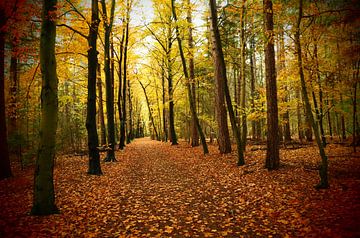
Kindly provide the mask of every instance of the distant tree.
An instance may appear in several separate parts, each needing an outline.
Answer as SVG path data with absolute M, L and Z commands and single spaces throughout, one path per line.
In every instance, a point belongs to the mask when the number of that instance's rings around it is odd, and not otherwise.
M 58 114 L 58 81 L 56 69 L 55 49 L 56 29 L 56 21 L 57 0 L 43 0 L 42 21 L 40 44 L 40 60 L 42 76 L 41 107 L 40 140 L 38 154 L 36 160 L 34 179 L 34 187 L 33 206 L 31 212 L 34 215 L 47 215 L 60 212 L 55 204 L 55 196 L 53 180 L 53 172 L 55 155 L 56 137 Z

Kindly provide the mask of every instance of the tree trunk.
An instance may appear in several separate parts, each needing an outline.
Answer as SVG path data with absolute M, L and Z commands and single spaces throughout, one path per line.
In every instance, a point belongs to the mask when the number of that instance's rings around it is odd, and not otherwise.
M 150 102 L 147 94 L 146 89 L 147 86 L 144 86 L 142 82 L 139 79 L 138 81 L 140 85 L 143 90 L 145 97 L 147 105 L 147 106 L 149 113 L 151 123 L 153 127 L 153 129 L 155 133 L 156 139 L 159 140 L 159 136 L 155 123 L 154 118 L 152 114 L 152 111 L 150 106 Z
M 189 81 L 191 85 L 192 100 L 195 111 L 196 113 L 196 81 L 195 76 L 194 55 L 194 47 L 192 31 L 192 12 L 190 4 L 190 0 L 187 0 L 188 9 L 187 14 L 187 21 L 189 25 L 188 28 L 189 40 L 188 38 L 189 56 Z M 191 126 L 191 145 L 192 147 L 199 146 L 199 135 L 196 123 L 197 123 L 196 120 L 195 116 L 197 116 L 198 115 L 192 113 Z
M 178 42 L 180 55 L 182 63 L 184 76 L 185 76 L 188 95 L 191 113 L 196 125 L 200 138 L 203 148 L 204 155 L 209 153 L 205 138 L 205 136 L 203 132 L 199 121 L 197 116 L 195 104 L 197 103 L 193 99 L 193 94 L 196 92 L 192 92 L 190 84 L 191 84 L 190 77 L 189 77 L 184 54 L 182 47 L 182 39 L 181 41 L 178 25 L 176 25 L 176 37 Z M 175 22 L 176 24 L 177 22 L 177 18 L 175 6 L 175 0 L 171 0 L 172 7 L 172 11 Z
M 265 45 L 265 68 L 266 88 L 267 110 L 267 144 L 266 163 L 265 167 L 270 170 L 278 169 L 280 164 L 279 150 L 278 117 L 277 92 L 276 78 L 275 61 L 274 43 L 273 20 L 273 15 L 272 0 L 263 0 L 264 7 L 265 23 L 265 34 L 266 38 Z
M 130 5 L 129 0 L 127 2 L 128 7 L 127 11 L 125 30 L 125 39 L 123 64 L 123 68 L 124 74 L 123 72 L 122 95 L 122 107 L 121 105 L 122 113 L 122 119 L 120 122 L 120 138 L 119 147 L 121 150 L 125 148 L 126 126 L 127 115 L 126 110 L 126 105 L 127 77 L 127 55 L 128 51 L 129 33 L 129 17 Z
M 119 141 L 119 145 L 120 145 L 122 134 L 122 125 L 123 121 L 122 108 L 122 82 L 123 78 L 122 73 L 122 69 L 123 53 L 124 49 L 125 33 L 125 29 L 123 29 L 120 44 L 119 58 L 118 67 L 118 77 L 119 81 L 118 92 L 118 101 L 117 103 L 118 107 L 118 111 L 120 124 Z
M 241 140 L 242 142 L 243 150 L 245 150 L 247 135 L 247 125 L 246 104 L 246 79 L 245 75 L 246 69 L 246 50 L 245 29 L 245 0 L 242 4 L 241 14 L 240 21 L 241 28 L 240 31 L 240 36 L 241 58 L 241 63 L 240 61 L 241 69 L 241 74 L 240 72 L 241 78 L 241 96 L 240 100 L 241 114 L 241 126 L 242 130 L 241 135 L 242 136 Z
M 98 89 L 99 107 L 99 114 L 100 132 L 100 141 L 101 145 L 106 145 L 106 130 L 104 117 L 103 100 L 102 82 L 101 75 L 101 70 L 100 65 L 98 62 L 97 69 L 97 85 Z
M 254 63 L 255 47 L 254 36 L 252 35 L 250 43 L 250 57 L 249 55 L 250 61 L 250 90 L 251 95 L 250 99 L 251 103 L 251 112 L 254 113 L 255 111 L 255 96 L 256 98 L 255 83 L 256 79 L 255 78 L 255 61 Z M 256 127 L 256 121 L 254 118 L 251 122 L 252 137 L 253 141 L 255 139 L 259 139 L 257 138 Z
M 165 76 L 164 61 L 162 61 L 162 72 L 161 76 L 162 84 L 162 110 L 163 128 L 163 141 L 167 142 L 168 138 L 167 128 L 166 111 L 166 106 L 165 108 L 166 103 L 166 99 L 165 82 Z
M 105 159 L 106 162 L 116 161 L 115 154 L 114 149 L 115 151 L 115 135 L 114 112 L 114 91 L 112 79 L 111 68 L 110 41 L 111 34 L 113 23 L 115 3 L 115 0 L 112 0 L 111 6 L 110 16 L 108 20 L 106 5 L 105 0 L 101 0 L 102 7 L 103 13 L 103 21 L 105 33 L 104 38 L 104 67 L 105 75 L 106 97 L 107 124 L 108 136 L 108 144 L 109 150 L 107 151 L 107 155 Z
M 0 17 L 0 139 L 0 180 L 7 178 L 12 176 L 11 168 L 10 164 L 8 144 L 7 135 L 6 121 L 5 104 L 5 32 L 2 31 L 2 29 L 5 24 L 4 17 Z M 4 10 L 0 7 L 0 16 L 6 16 Z
M 47 215 L 60 212 L 55 204 L 55 196 L 53 178 L 53 172 L 55 156 L 56 136 L 58 113 L 58 80 L 56 70 L 55 45 L 56 33 L 56 23 L 54 18 L 51 14 L 56 11 L 57 0 L 49 0 L 43 1 L 42 16 L 42 22 L 40 42 L 40 60 L 42 76 L 41 105 L 40 137 L 38 154 L 36 160 L 34 179 L 34 183 L 33 206 L 31 212 L 32 215 Z
M 231 153 L 231 144 L 228 127 L 226 106 L 225 97 L 225 85 L 224 81 L 226 76 L 226 71 L 224 72 L 222 71 L 225 66 L 220 64 L 226 64 L 220 61 L 223 60 L 223 55 L 219 55 L 221 49 L 221 54 L 222 54 L 220 34 L 216 24 L 217 24 L 217 17 L 216 2 L 210 0 L 211 16 L 212 19 L 211 26 L 213 46 L 215 71 L 215 108 L 216 116 L 218 127 L 218 141 L 219 149 L 220 153 Z M 218 35 L 215 36 L 215 31 Z
M 166 54 L 167 64 L 167 74 L 168 86 L 169 106 L 169 134 L 172 145 L 177 145 L 177 139 L 174 122 L 174 111 L 173 90 L 173 83 L 172 62 L 171 56 L 172 42 L 172 33 L 171 24 L 169 24 L 167 34 L 168 46 Z
M 298 67 L 300 78 L 303 98 L 305 103 L 306 112 L 306 116 L 308 123 L 312 125 L 316 140 L 319 150 L 322 162 L 319 172 L 320 178 L 320 183 L 315 187 L 318 189 L 329 188 L 328 179 L 328 173 L 327 175 L 328 167 L 328 160 L 320 137 L 319 132 L 318 126 L 314 119 L 312 112 L 311 105 L 308 97 L 305 79 L 303 69 L 302 56 L 302 52 L 300 38 L 300 28 L 303 11 L 302 8 L 303 3 L 302 0 L 299 0 L 299 13 L 296 26 L 295 37 L 295 44 L 297 55 L 298 63 Z
M 100 157 L 99 152 L 97 148 L 99 144 L 96 123 L 96 93 L 97 71 L 98 66 L 97 49 L 97 37 L 99 21 L 98 12 L 98 0 L 92 0 L 92 8 L 91 26 L 89 30 L 88 45 L 89 43 L 88 58 L 88 88 L 87 107 L 86 128 L 88 132 L 88 141 L 89 159 L 89 163 L 88 174 L 97 175 L 101 175 L 102 173 L 100 163 Z
M 217 91 L 217 97 L 221 95 L 226 98 L 226 103 L 229 114 L 230 119 L 232 128 L 236 141 L 237 145 L 238 157 L 238 163 L 237 161 L 238 166 L 244 165 L 245 163 L 242 143 L 241 138 L 240 131 L 236 123 L 236 118 L 234 113 L 231 99 L 229 89 L 227 83 L 226 71 L 226 67 L 223 53 L 221 44 L 221 40 L 219 31 L 218 26 L 217 19 L 216 0 L 210 0 L 211 26 L 212 30 L 213 46 L 214 50 L 215 76 L 217 84 L 218 85 L 217 90 L 220 88 L 224 90 L 222 91 Z M 225 110 L 225 120 L 226 118 L 226 108 Z M 227 122 L 226 125 L 226 130 L 227 128 Z M 222 102 L 224 99 L 222 97 Z
M 131 91 L 130 82 L 129 80 L 127 81 L 128 85 L 128 101 L 129 117 L 127 129 L 127 144 L 131 143 L 131 142 L 133 138 L 133 121 L 132 100 Z

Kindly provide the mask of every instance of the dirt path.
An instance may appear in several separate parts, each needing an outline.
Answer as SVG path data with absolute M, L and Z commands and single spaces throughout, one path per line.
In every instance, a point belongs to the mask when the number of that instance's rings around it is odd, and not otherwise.
M 358 230 L 360 217 L 359 188 L 359 177 L 344 177 L 333 179 L 331 189 L 318 192 L 311 187 L 318 181 L 316 171 L 309 171 L 298 165 L 302 163 L 296 156 L 305 156 L 310 153 L 309 149 L 282 153 L 285 166 L 278 171 L 270 173 L 263 169 L 263 152 L 251 152 L 247 157 L 249 165 L 239 168 L 235 166 L 235 156 L 231 155 L 221 156 L 214 146 L 210 146 L 211 155 L 203 157 L 201 148 L 192 148 L 183 142 L 177 146 L 145 139 L 137 139 L 123 150 L 116 153 L 118 163 L 102 163 L 103 176 L 90 176 L 86 174 L 87 158 L 60 156 L 57 160 L 55 179 L 57 202 L 62 214 L 45 217 L 34 217 L 27 215 L 31 207 L 32 189 L 32 169 L 20 172 L 13 178 L 7 181 L 0 181 L 0 237 L 102 237 L 276 237 L 320 236 L 335 237 L 355 237 L 360 235 Z M 346 163 L 342 161 L 342 168 L 346 168 Z

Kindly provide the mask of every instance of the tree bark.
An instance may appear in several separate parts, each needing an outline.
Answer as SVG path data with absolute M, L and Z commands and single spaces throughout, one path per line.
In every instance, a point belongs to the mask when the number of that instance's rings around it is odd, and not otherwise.
M 239 127 L 237 126 L 235 114 L 233 108 L 227 81 L 226 71 L 226 67 L 223 53 L 222 48 L 220 35 L 217 23 L 217 19 L 216 0 L 210 0 L 211 25 L 212 31 L 213 45 L 214 51 L 215 75 L 217 83 L 223 91 L 219 92 L 217 96 L 221 95 L 225 98 L 228 111 L 234 136 L 235 136 L 237 147 L 238 156 L 238 160 L 237 165 L 240 166 L 245 164 L 243 149 Z M 225 116 L 226 114 L 226 108 L 225 110 Z M 226 130 L 227 128 L 227 122 L 226 124 Z M 224 100 L 222 97 L 222 101 Z
M 265 68 L 266 88 L 267 110 L 267 147 L 266 160 L 265 167 L 270 170 L 278 169 L 280 164 L 279 150 L 278 117 L 277 92 L 276 78 L 275 61 L 274 43 L 273 20 L 273 15 L 272 0 L 263 0 L 264 7 L 265 23 L 265 34 L 266 38 L 265 45 Z
M 124 28 L 122 32 L 122 36 L 120 42 L 119 60 L 118 65 L 118 77 L 119 81 L 118 92 L 118 101 L 117 103 L 118 107 L 118 111 L 120 124 L 119 141 L 119 145 L 120 145 L 122 134 L 122 129 L 121 129 L 123 121 L 122 108 L 122 82 L 123 78 L 122 71 L 123 52 L 124 50 L 125 32 L 126 29 Z
M 106 162 L 116 161 L 115 154 L 114 149 L 115 151 L 115 135 L 114 112 L 114 91 L 111 73 L 111 69 L 110 40 L 113 23 L 114 16 L 115 0 L 112 0 L 111 5 L 110 16 L 108 20 L 106 5 L 105 0 L 101 0 L 102 7 L 103 13 L 103 22 L 105 31 L 104 40 L 104 67 L 105 75 L 106 97 L 107 124 L 108 136 L 108 147 L 111 148 L 107 151 L 107 155 L 105 159 Z
M 88 42 L 89 46 L 88 55 L 88 85 L 87 108 L 86 127 L 88 134 L 89 165 L 88 170 L 88 174 L 95 175 L 101 175 L 102 173 L 100 163 L 100 157 L 99 152 L 97 148 L 99 144 L 97 131 L 96 120 L 96 94 L 97 72 L 98 67 L 97 48 L 97 37 L 99 21 L 98 10 L 98 0 L 92 0 L 91 15 L 91 23 L 89 31 Z
M 106 145 L 107 141 L 106 140 L 106 130 L 104 117 L 103 100 L 103 92 L 102 87 L 101 70 L 100 65 L 98 62 L 97 69 L 97 85 L 98 89 L 99 107 L 99 114 L 100 132 L 100 141 L 101 145 Z
M 211 17 L 212 19 L 211 26 L 214 56 L 213 56 L 215 68 L 215 108 L 216 116 L 218 127 L 218 137 L 217 135 L 219 150 L 222 154 L 231 152 L 231 144 L 228 127 L 226 106 L 225 97 L 225 79 L 226 75 L 225 62 L 221 62 L 224 60 L 221 46 L 221 42 L 220 35 L 217 24 L 217 17 L 216 2 L 210 0 Z M 222 71 L 225 70 L 225 72 Z
M 56 25 L 54 13 L 56 10 L 57 0 L 48 0 L 43 1 L 41 34 L 40 41 L 40 60 L 42 76 L 41 105 L 40 141 L 36 161 L 34 177 L 34 183 L 33 206 L 31 212 L 32 215 L 47 215 L 60 212 L 59 211 L 55 203 L 55 196 L 53 178 L 53 172 L 55 156 L 56 136 L 58 113 L 58 80 L 56 70 L 55 45 L 56 33 Z
M 192 100 L 195 111 L 196 112 L 197 111 L 196 106 L 196 81 L 195 76 L 194 55 L 194 47 L 192 29 L 192 12 L 190 4 L 190 0 L 187 0 L 188 9 L 187 14 L 187 21 L 189 25 L 188 28 L 188 34 L 189 60 L 189 81 L 191 84 L 191 92 Z M 192 147 L 199 146 L 199 135 L 196 123 L 197 123 L 196 120 L 195 116 L 197 116 L 198 115 L 192 113 L 191 126 L 191 145 Z
M 0 180 L 7 178 L 12 176 L 9 154 L 7 135 L 6 117 L 5 108 L 5 32 L 1 31 L 6 22 L 5 21 L 4 17 L 0 17 L 0 139 Z M 0 15 L 5 16 L 4 9 L 0 8 Z
M 127 55 L 128 51 L 129 33 L 129 21 L 130 21 L 129 17 L 130 5 L 129 0 L 127 2 L 127 7 L 125 29 L 125 39 L 123 65 L 123 71 L 124 71 L 123 75 L 122 92 L 122 107 L 121 105 L 122 113 L 122 119 L 120 122 L 120 140 L 119 147 L 121 150 L 124 149 L 125 145 L 126 135 L 126 124 L 127 118 L 126 105 L 127 77 Z
M 308 96 L 306 84 L 303 70 L 302 53 L 300 38 L 300 28 L 303 11 L 303 4 L 302 0 L 299 0 L 299 10 L 294 39 L 295 39 L 295 45 L 297 54 L 298 66 L 299 73 L 302 91 L 303 99 L 305 103 L 306 115 L 307 121 L 312 126 L 315 136 L 316 140 L 319 150 L 322 162 L 319 171 L 320 179 L 320 183 L 315 187 L 318 189 L 329 188 L 328 179 L 328 160 L 321 140 L 317 123 L 315 121 L 312 111 L 310 101 Z

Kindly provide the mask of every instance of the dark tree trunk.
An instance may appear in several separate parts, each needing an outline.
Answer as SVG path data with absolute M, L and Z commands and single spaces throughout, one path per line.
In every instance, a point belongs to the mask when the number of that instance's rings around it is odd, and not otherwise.
M 159 134 L 158 134 L 154 119 L 153 114 L 152 116 L 152 111 L 150 107 L 150 102 L 147 94 L 146 89 L 147 86 L 144 86 L 142 82 L 139 79 L 138 81 L 140 85 L 143 90 L 145 97 L 150 118 L 152 126 L 153 126 L 153 129 L 155 133 L 156 139 L 159 140 Z
M 226 67 L 223 53 L 222 48 L 220 35 L 217 22 L 217 18 L 216 1 L 214 0 L 210 0 L 209 4 L 210 4 L 211 19 L 212 35 L 213 40 L 215 71 L 215 75 L 218 86 L 224 90 L 221 92 L 217 91 L 217 97 L 220 95 L 226 99 L 226 103 L 232 127 L 233 133 L 235 137 L 237 145 L 238 157 L 238 163 L 237 161 L 238 166 L 244 165 L 245 163 L 243 149 L 239 127 L 237 126 L 236 121 L 235 113 L 234 113 L 231 99 L 229 89 L 227 83 L 226 71 Z M 226 108 L 225 110 L 225 116 L 226 114 Z M 227 122 L 226 124 L 226 130 L 227 128 Z
M 104 117 L 103 100 L 102 82 L 101 77 L 101 70 L 100 65 L 98 62 L 97 69 L 97 85 L 98 89 L 99 107 L 99 114 L 100 132 L 100 141 L 101 145 L 106 145 L 106 130 Z
M 305 79 L 303 69 L 302 56 L 302 52 L 300 38 L 300 30 L 301 20 L 303 15 L 302 4 L 303 4 L 302 0 L 299 0 L 299 13 L 296 26 L 295 37 L 295 44 L 297 55 L 298 63 L 298 67 L 300 78 L 302 91 L 303 99 L 305 103 L 306 113 L 306 117 L 308 122 L 313 128 L 316 140 L 319 150 L 322 161 L 321 166 L 319 171 L 320 179 L 320 183 L 315 187 L 318 189 L 327 188 L 329 187 L 328 180 L 328 160 L 321 140 L 317 123 L 315 121 L 312 111 L 310 101 L 308 97 Z
M 122 69 L 123 53 L 124 49 L 125 33 L 125 29 L 123 29 L 120 44 L 119 58 L 118 67 L 118 77 L 119 81 L 118 92 L 118 101 L 117 103 L 118 107 L 118 111 L 120 124 L 119 141 L 119 146 L 120 144 L 122 135 L 121 133 L 122 133 L 121 127 L 123 119 L 122 110 L 122 82 L 123 78 L 122 73 Z M 120 146 L 118 147 L 121 148 Z
M 56 70 L 55 48 L 56 30 L 56 23 L 54 17 L 50 15 L 56 11 L 57 0 L 48 0 L 43 1 L 42 16 L 42 22 L 40 42 L 40 60 L 42 76 L 41 105 L 41 112 L 40 135 L 39 148 L 35 166 L 34 181 L 33 206 L 31 212 L 32 215 L 47 215 L 60 212 L 59 211 L 55 203 L 55 196 L 53 178 L 53 172 L 55 156 L 56 136 L 58 113 L 58 80 Z
M 220 153 L 231 153 L 231 144 L 228 127 L 226 106 L 225 97 L 225 88 L 226 86 L 224 81 L 227 73 L 222 71 L 225 66 L 225 62 L 222 62 L 223 58 L 223 55 L 221 47 L 221 42 L 220 35 L 217 24 L 217 17 L 216 2 L 210 0 L 210 4 L 212 23 L 211 21 L 213 48 L 214 56 L 213 56 L 215 68 L 215 106 L 216 116 L 218 127 L 218 141 L 219 149 Z M 222 55 L 220 57 L 220 50 Z
M 106 97 L 107 124 L 108 138 L 108 144 L 109 150 L 107 151 L 107 155 L 105 159 L 106 162 L 116 161 L 115 154 L 115 135 L 114 112 L 114 91 L 111 73 L 111 69 L 110 40 L 113 23 L 115 3 L 115 0 L 112 0 L 111 7 L 110 16 L 108 20 L 106 5 L 105 0 L 101 0 L 102 7 L 103 13 L 103 22 L 105 31 L 104 40 L 104 67 L 105 75 Z
M 195 111 L 196 113 L 196 81 L 195 76 L 194 55 L 194 47 L 192 31 L 192 12 L 190 4 L 190 0 L 187 0 L 188 9 L 187 14 L 187 21 L 189 25 L 188 28 L 189 40 L 188 38 L 189 56 L 189 81 L 191 84 L 191 92 L 192 100 Z M 191 145 L 192 147 L 199 146 L 199 135 L 196 123 L 197 123 L 196 120 L 195 116 L 197 116 L 198 115 L 192 113 L 191 126 Z
M 265 23 L 265 34 L 266 38 L 265 47 L 265 68 L 266 88 L 267 110 L 267 147 L 266 160 L 265 167 L 270 170 L 278 169 L 280 164 L 279 150 L 278 117 L 277 92 L 276 78 L 275 61 L 274 43 L 273 20 L 273 15 L 272 0 L 264 0 L 263 3 L 264 7 Z
M 353 149 L 354 153 L 356 153 L 356 148 L 360 142 L 359 134 L 357 126 L 357 88 L 357 82 L 356 80 L 353 84 L 354 89 L 353 98 L 353 143 L 352 141 Z M 357 75 L 353 78 L 358 79 L 359 73 L 359 66 L 357 66 Z M 359 63 L 357 64 L 360 64 L 360 60 Z
M 173 40 L 172 35 L 172 29 L 170 24 L 169 23 L 167 37 L 168 42 L 168 46 L 166 54 L 167 64 L 167 73 L 168 87 L 169 107 L 169 134 L 172 145 L 176 145 L 178 144 L 177 139 L 174 122 L 174 111 L 173 90 L 173 80 L 172 65 L 171 52 Z
M 131 143 L 131 142 L 133 138 L 133 123 L 132 100 L 131 91 L 130 82 L 129 80 L 127 81 L 128 85 L 128 101 L 129 117 L 127 129 L 127 144 Z
M 2 31 L 2 27 L 5 25 L 4 18 L 5 14 L 4 10 L 0 8 L 0 15 L 3 17 L 0 17 L 0 139 L 0 180 L 6 178 L 11 177 L 12 175 L 10 163 L 8 146 L 7 133 L 6 123 L 5 104 L 5 32 Z
M 203 132 L 199 121 L 197 116 L 195 104 L 197 103 L 193 99 L 193 94 L 196 92 L 192 92 L 190 84 L 191 84 L 190 77 L 189 77 L 184 54 L 182 47 L 182 41 L 180 37 L 180 34 L 178 26 L 176 24 L 176 37 L 178 42 L 181 59 L 183 68 L 183 72 L 186 80 L 187 89 L 189 101 L 192 118 L 194 119 L 197 130 L 200 136 L 201 144 L 202 142 L 203 150 L 204 154 L 207 154 L 209 151 L 206 143 L 205 136 Z M 172 11 L 175 22 L 177 23 L 177 18 L 175 6 L 175 0 L 171 0 L 172 6 Z
M 89 30 L 88 45 L 89 43 L 88 58 L 88 86 L 87 107 L 86 128 L 88 132 L 88 139 L 89 161 L 88 174 L 95 175 L 101 175 L 102 173 L 100 163 L 100 157 L 99 152 L 97 148 L 99 144 L 97 131 L 96 120 L 96 93 L 97 71 L 98 66 L 97 49 L 97 37 L 99 21 L 98 12 L 98 0 L 92 0 L 91 21 L 91 26 Z
M 119 148 L 123 150 L 125 146 L 126 128 L 127 115 L 126 111 L 126 105 L 127 77 L 127 55 L 128 51 L 129 31 L 129 13 L 130 9 L 127 10 L 127 11 L 125 30 L 125 39 L 123 64 L 123 68 L 124 74 L 123 72 L 122 95 L 122 107 L 121 105 L 122 112 L 122 118 L 120 122 L 120 139 Z M 129 1 L 127 1 L 127 5 L 129 6 Z

